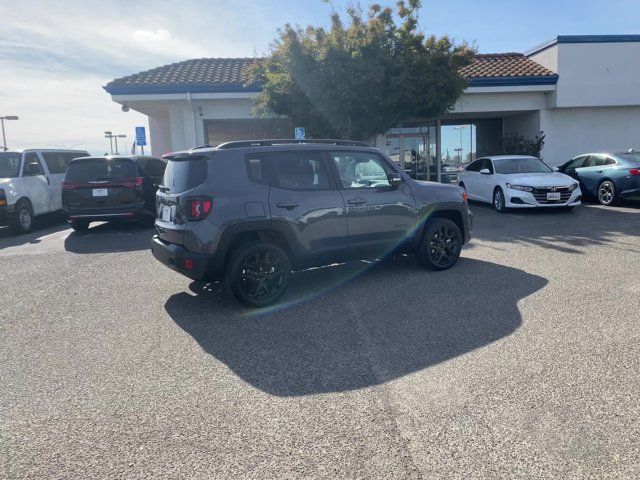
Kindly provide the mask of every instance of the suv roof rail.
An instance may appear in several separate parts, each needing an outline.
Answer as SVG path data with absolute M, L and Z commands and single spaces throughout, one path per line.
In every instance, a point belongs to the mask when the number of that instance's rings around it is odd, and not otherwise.
M 270 146 L 278 145 L 301 144 L 311 145 L 316 144 L 331 145 L 344 146 L 371 147 L 371 145 L 365 142 L 348 140 L 334 139 L 306 139 L 302 140 L 292 139 L 266 139 L 264 140 L 258 140 L 236 141 L 228 142 L 218 145 L 217 149 L 225 149 L 249 147 Z

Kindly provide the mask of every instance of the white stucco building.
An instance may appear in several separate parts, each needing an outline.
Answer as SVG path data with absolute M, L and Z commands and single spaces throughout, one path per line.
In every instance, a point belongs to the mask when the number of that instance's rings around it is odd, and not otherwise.
M 543 131 L 546 136 L 542 156 L 550 165 L 557 165 L 582 152 L 611 149 L 618 150 L 640 145 L 640 35 L 604 35 L 600 36 L 560 36 L 526 52 L 478 55 L 474 63 L 461 72 L 469 81 L 468 87 L 452 111 L 438 119 L 416 119 L 398 126 L 375 139 L 376 145 L 420 177 L 448 181 L 447 172 L 450 166 L 480 155 L 500 153 L 503 134 L 513 132 L 532 137 Z M 198 145 L 219 143 L 230 140 L 265 138 L 292 138 L 294 126 L 285 119 L 256 118 L 252 114 L 252 98 L 258 94 L 259 88 L 243 85 L 243 70 L 253 59 L 196 59 L 160 67 L 111 81 L 105 88 L 115 101 L 148 116 L 152 152 L 157 155 Z

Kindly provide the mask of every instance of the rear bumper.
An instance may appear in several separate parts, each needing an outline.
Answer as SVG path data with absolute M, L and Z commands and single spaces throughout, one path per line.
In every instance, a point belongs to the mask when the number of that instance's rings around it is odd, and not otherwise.
M 125 208 L 112 208 L 90 209 L 71 209 L 65 206 L 63 212 L 67 220 L 105 221 L 123 219 L 130 219 L 144 215 L 148 215 L 149 213 L 145 208 L 144 202 L 136 205 Z
M 220 268 L 216 268 L 215 258 L 211 255 L 192 253 L 182 246 L 165 242 L 155 234 L 151 241 L 151 247 L 152 253 L 155 258 L 166 266 L 194 280 L 200 280 L 217 276 L 220 272 Z

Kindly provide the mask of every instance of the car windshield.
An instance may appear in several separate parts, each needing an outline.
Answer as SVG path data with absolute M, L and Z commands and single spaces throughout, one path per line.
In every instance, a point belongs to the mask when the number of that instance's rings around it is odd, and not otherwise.
M 540 159 L 523 157 L 521 158 L 514 158 L 494 160 L 495 171 L 499 174 L 510 174 L 533 173 L 549 173 L 553 171 L 544 163 Z
M 18 176 L 19 172 L 20 163 L 21 157 L 21 153 L 14 153 L 0 152 L 0 178 L 14 178 Z
M 71 163 L 67 172 L 66 179 L 68 181 L 82 182 L 102 180 L 116 180 L 128 178 L 133 178 L 137 176 L 137 170 L 136 165 L 131 159 L 115 159 L 100 158 L 94 159 L 78 160 Z

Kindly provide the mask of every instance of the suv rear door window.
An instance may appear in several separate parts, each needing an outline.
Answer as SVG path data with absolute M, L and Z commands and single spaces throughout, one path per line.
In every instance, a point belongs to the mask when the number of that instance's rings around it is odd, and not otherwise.
M 137 164 L 133 160 L 127 159 L 98 159 L 90 159 L 75 161 L 69 167 L 66 177 L 66 181 L 81 182 L 86 182 L 100 180 L 117 180 L 134 178 L 138 176 Z
M 292 151 L 288 152 L 271 153 L 267 155 L 271 164 L 276 185 L 281 188 L 295 190 L 327 190 L 331 188 L 331 184 L 327 164 L 321 153 L 316 151 Z

